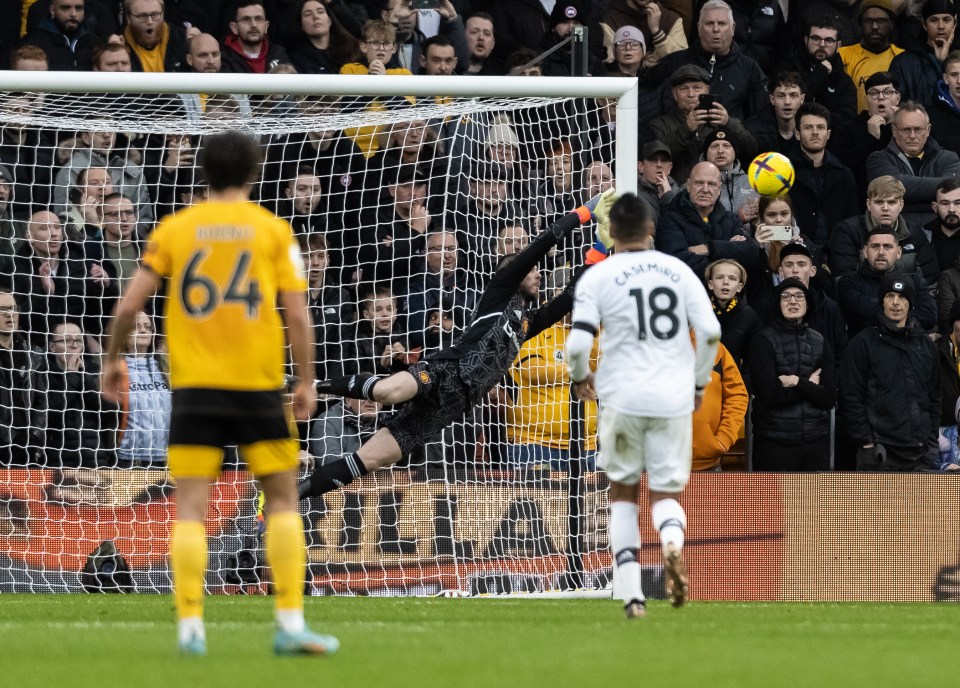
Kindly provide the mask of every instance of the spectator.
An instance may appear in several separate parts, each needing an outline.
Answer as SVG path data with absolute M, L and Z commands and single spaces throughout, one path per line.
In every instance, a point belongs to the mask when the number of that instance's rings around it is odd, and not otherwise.
M 412 73 L 420 63 L 422 46 L 427 37 L 417 29 L 418 12 L 413 8 L 412 0 L 385 0 L 386 8 L 382 10 L 380 18 L 394 26 L 396 30 L 396 40 L 398 44 L 395 60 L 391 66 L 405 68 Z M 469 64 L 470 55 L 465 35 L 464 24 L 450 0 L 439 0 L 436 11 L 440 17 L 439 34 L 449 39 L 453 45 L 458 64 Z
M 759 315 L 746 301 L 742 294 L 747 281 L 747 273 L 743 266 L 734 259 L 719 259 L 709 264 L 704 274 L 706 285 L 714 311 L 721 326 L 721 343 L 738 367 L 742 368 L 747 355 L 752 338 L 762 326 Z
M 123 364 L 127 379 L 126 392 L 121 398 L 121 416 L 118 455 L 122 467 L 161 468 L 166 465 L 166 451 L 170 425 L 171 407 L 171 394 L 167 372 L 156 350 L 154 325 L 150 316 L 142 311 L 137 314 L 135 328 L 128 338 Z
M 800 243 L 789 243 L 780 250 L 778 275 L 781 281 L 791 278 L 797 279 L 807 288 L 808 310 L 805 319 L 808 325 L 823 336 L 835 358 L 835 370 L 839 370 L 839 366 L 848 342 L 848 338 L 843 314 L 838 303 L 821 287 L 825 284 L 833 287 L 833 280 L 828 276 L 821 277 L 809 248 Z M 760 312 L 769 320 L 772 313 L 776 313 L 779 306 L 775 301 L 760 308 Z
M 642 34 L 645 51 L 643 58 L 643 67 L 652 68 L 670 53 L 688 49 L 686 33 L 682 19 L 677 13 L 656 0 L 612 0 L 603 12 L 602 25 L 604 39 L 608 52 L 612 52 L 618 39 L 615 35 L 624 27 L 635 27 Z M 646 52 L 646 46 L 653 46 L 650 51 Z
M 698 274 L 704 274 L 709 263 L 720 258 L 730 258 L 736 260 L 747 269 L 748 274 L 761 269 L 760 250 L 757 244 L 743 233 L 739 219 L 721 206 L 718 202 L 721 190 L 721 175 L 716 166 L 708 162 L 702 162 L 695 166 L 687 182 L 685 190 L 681 191 L 662 214 L 657 227 L 657 238 L 659 249 L 664 252 L 679 257 Z
M 866 191 L 868 180 L 866 170 L 866 160 L 871 153 L 885 149 L 892 139 L 892 120 L 900 105 L 899 78 L 889 72 L 879 72 L 869 77 L 865 83 L 867 95 L 868 109 L 860 113 L 856 119 L 846 127 L 846 135 L 833 136 L 832 147 L 838 156 L 854 174 L 857 181 L 858 197 L 862 197 Z
M 909 220 L 922 224 L 932 219 L 931 204 L 935 199 L 935 189 L 941 180 L 960 176 L 960 158 L 957 153 L 942 148 L 936 140 L 930 137 L 930 120 L 923 106 L 908 101 L 899 108 L 893 118 L 893 140 L 885 149 L 870 154 L 867 160 L 867 177 L 871 179 L 884 175 L 892 175 L 905 186 L 905 204 L 904 213 Z
M 61 217 L 66 241 L 82 244 L 88 237 L 98 234 L 102 219 L 102 207 L 105 197 L 113 193 L 113 187 L 108 168 L 102 167 L 90 167 L 80 171 L 77 177 L 77 185 L 68 193 L 69 205 Z
M 24 225 L 36 207 L 48 207 L 50 202 L 52 171 L 54 165 L 53 150 L 45 135 L 37 128 L 18 123 L 15 117 L 5 121 L 0 130 L 0 162 L 11 175 L 12 191 L 9 203 L 10 216 Z M 41 106 L 43 101 L 29 94 L 8 94 L 5 98 L 4 111 L 14 115 L 24 115 L 33 114 Z
M 363 223 L 359 235 L 359 247 L 346 247 L 347 252 L 359 248 L 359 261 L 362 273 L 362 280 L 366 282 L 392 280 L 398 292 L 404 292 L 407 277 L 417 271 L 413 256 L 422 255 L 425 244 L 425 234 L 430 227 L 433 219 L 426 205 L 427 179 L 414 165 L 399 166 L 386 184 L 385 198 L 388 202 L 380 206 L 375 217 Z
M 493 247 L 498 233 L 505 225 L 519 221 L 523 214 L 509 196 L 508 173 L 501 165 L 481 163 L 471 167 L 468 179 L 468 195 L 448 217 L 445 226 L 456 230 L 466 240 L 467 258 L 465 267 L 472 278 L 485 280 L 493 271 Z
M 11 59 L 11 69 L 17 71 L 49 71 L 49 64 L 47 56 L 43 49 L 35 45 L 26 43 L 13 52 Z
M 796 146 L 797 112 L 805 101 L 806 94 L 805 87 L 799 74 L 795 72 L 779 72 L 768 84 L 772 109 L 769 108 L 749 119 L 744 125 L 756 140 L 759 151 L 775 151 L 789 156 Z
M 3 276 L 4 285 L 16 295 L 23 325 L 22 330 L 34 346 L 43 350 L 53 323 L 63 320 L 68 312 L 82 314 L 85 291 L 85 265 L 81 254 L 74 253 L 63 243 L 63 230 L 59 217 L 48 211 L 39 211 L 31 216 L 26 235 L 13 260 L 13 274 Z
M 338 74 L 345 63 L 355 62 L 360 58 L 358 42 L 345 27 L 337 10 L 343 4 L 331 3 L 329 11 L 327 5 L 320 0 L 302 0 L 299 4 L 299 27 L 289 51 L 289 59 L 300 74 Z
M 937 92 L 928 110 L 931 123 L 931 136 L 940 143 L 943 147 L 960 155 L 960 51 L 955 51 L 950 53 L 944 61 L 942 79 L 937 85 Z
M 749 402 L 749 395 L 736 361 L 722 343 L 718 347 L 717 357 L 711 375 L 711 379 L 704 392 L 700 406 L 693 412 L 692 471 L 720 471 L 722 458 L 736 443 L 744 422 Z
M 524 0 L 520 2 L 513 0 L 491 0 L 488 4 L 493 20 L 496 36 L 495 55 L 505 62 L 510 62 L 509 58 L 517 51 L 523 49 L 530 51 L 531 58 L 537 56 L 540 38 L 550 29 L 550 18 L 551 10 L 539 0 Z M 531 60 L 524 59 L 518 64 L 523 64 Z M 508 74 L 510 69 L 513 65 L 507 64 Z
M 583 205 L 595 196 L 601 194 L 609 189 L 614 188 L 614 183 L 613 172 L 609 165 L 601 161 L 595 160 L 589 163 L 584 169 L 582 174 L 581 189 L 580 197 Z
M 491 15 L 485 12 L 476 12 L 467 19 L 465 25 L 466 39 L 470 55 L 470 59 L 468 65 L 461 65 L 461 72 L 465 75 L 500 76 L 505 75 L 505 69 L 501 61 L 493 56 L 496 43 L 493 19 Z
M 751 303 L 758 306 L 770 297 L 772 288 L 779 280 L 778 270 L 780 252 L 791 243 L 804 241 L 800 236 L 799 229 L 793 217 L 793 207 L 789 194 L 778 196 L 761 196 L 757 206 L 758 217 L 754 223 L 753 236 L 763 251 L 763 271 L 757 278 L 751 281 L 751 287 L 748 293 Z M 787 239 L 774 239 L 774 227 L 788 227 L 791 231 L 791 237 Z
M 766 87 L 766 77 L 756 61 L 744 53 L 734 42 L 734 30 L 733 13 L 729 5 L 721 0 L 708 0 L 701 8 L 697 27 L 698 38 L 690 48 L 670 54 L 662 60 L 654 71 L 655 80 L 665 81 L 682 65 L 697 66 L 706 71 L 715 91 L 714 95 L 729 116 L 741 121 L 759 113 L 767 106 Z
M 857 99 L 857 88 L 845 70 L 838 52 L 840 41 L 840 24 L 835 16 L 824 15 L 815 19 L 805 28 L 802 48 L 798 45 L 779 69 L 800 73 L 807 89 L 805 102 L 816 102 L 827 108 L 835 118 L 838 131 L 845 131 L 858 114 Z
M 230 34 L 225 37 L 223 43 L 221 71 L 228 73 L 252 73 L 265 74 L 280 63 L 290 63 L 289 58 L 284 47 L 270 41 L 267 35 L 269 26 L 264 7 L 264 0 L 239 0 L 235 6 L 235 13 L 230 25 Z
M 530 238 L 528 232 L 524 226 L 517 221 L 506 221 L 497 234 L 496 248 L 495 255 L 497 259 L 507 256 L 519 253 L 529 245 Z
M 111 280 L 116 280 L 116 288 L 118 295 L 122 295 L 139 264 L 141 253 L 141 244 L 136 235 L 138 211 L 132 199 L 120 193 L 112 193 L 105 197 L 102 207 L 102 266 L 105 273 Z M 95 253 L 88 252 L 88 259 L 94 260 Z M 108 307 L 103 314 L 109 314 L 113 309 Z
M 446 36 L 438 35 L 425 40 L 422 44 L 419 59 L 419 66 L 417 73 L 426 75 L 449 76 L 453 74 L 457 66 L 457 58 L 453 44 Z
M 10 212 L 13 184 L 13 175 L 6 166 L 0 164 L 0 274 L 11 274 L 13 270 L 13 257 L 15 253 L 15 243 L 19 234 Z
M 944 334 L 937 340 L 938 360 L 941 372 L 941 400 L 939 439 L 940 470 L 956 471 L 960 469 L 960 444 L 958 444 L 958 430 L 956 410 L 960 396 L 960 304 L 955 303 L 949 314 L 948 325 Z
M 730 4 L 733 12 L 734 40 L 745 54 L 756 61 L 765 74 L 772 74 L 774 65 L 779 62 L 786 50 L 784 38 L 786 34 L 785 6 L 777 0 L 732 0 Z
M 802 233 L 818 248 L 826 247 L 831 229 L 843 220 L 856 214 L 860 208 L 855 179 L 852 172 L 826 148 L 832 136 L 832 117 L 826 107 L 818 103 L 804 103 L 796 113 L 797 137 L 798 144 L 789 156 L 795 171 L 795 179 L 790 191 L 794 218 Z
M 876 226 L 883 226 L 892 230 L 903 253 L 904 272 L 921 271 L 928 283 L 933 284 L 940 272 L 936 256 L 921 228 L 903 216 L 905 190 L 903 184 L 892 176 L 886 175 L 874 179 L 868 187 L 865 215 L 851 217 L 838 224 L 831 233 L 828 241 L 830 271 L 836 277 L 855 272 L 860 261 L 860 248 L 866 244 L 866 237 Z
M 299 168 L 294 176 L 284 185 L 283 196 L 277 203 L 277 215 L 290 223 L 296 234 L 305 234 L 312 233 L 314 221 L 320 222 L 324 209 L 322 205 L 323 196 L 320 178 L 316 175 L 311 167 L 306 164 Z
M 379 427 L 378 417 L 383 405 L 374 401 L 345 398 L 340 402 L 334 404 L 310 423 L 309 445 L 311 454 L 319 460 L 321 466 L 328 457 L 334 458 L 359 449 L 362 443 L 374 434 Z
M 152 228 L 155 217 L 155 211 L 148 191 L 143 168 L 131 158 L 129 150 L 117 149 L 117 134 L 112 131 L 103 131 L 93 130 L 80 133 L 80 145 L 74 149 L 67 164 L 57 173 L 52 202 L 57 209 L 64 209 L 67 205 L 68 190 L 76 185 L 77 178 L 82 170 L 92 166 L 105 167 L 110 170 L 114 191 L 124 194 L 135 200 L 139 210 L 140 223 L 138 229 L 139 236 L 146 236 Z
M 144 170 L 146 182 L 151 190 L 151 197 L 157 200 L 156 216 L 161 217 L 173 210 L 178 201 L 176 197 L 177 188 L 185 180 L 193 176 L 198 167 L 196 163 L 198 148 L 193 137 L 185 133 L 166 133 L 166 134 L 151 136 L 144 154 Z M 195 114 L 187 114 L 189 120 Z M 191 45 L 200 38 L 191 40 Z M 196 102 L 199 109 L 199 97 Z
M 566 343 L 571 327 L 569 318 L 564 318 L 546 329 L 535 337 L 524 342 L 509 372 L 514 388 L 514 399 L 507 409 L 507 438 L 506 459 L 508 468 L 523 471 L 539 468 L 548 468 L 555 471 L 568 471 L 570 464 L 570 443 L 583 440 L 583 465 L 586 470 L 595 470 L 596 451 L 597 407 L 596 402 L 586 402 L 583 411 L 583 438 L 572 437 L 570 418 L 570 378 L 565 359 Z M 599 343 L 595 341 L 592 361 L 599 355 Z
M 428 233 L 426 239 L 425 271 L 412 275 L 405 301 L 405 311 L 407 315 L 407 327 L 412 337 L 423 337 L 427 327 L 427 317 L 430 312 L 441 310 L 450 313 L 457 322 L 465 322 L 467 313 L 472 312 L 474 304 L 473 296 L 468 287 L 467 275 L 459 263 L 460 245 L 456 234 L 449 230 L 439 229 Z
M 636 26 L 624 26 L 616 30 L 613 46 L 614 61 L 609 66 L 610 75 L 618 76 L 637 77 L 641 69 L 646 52 L 645 40 L 643 34 Z
M 175 72 L 180 71 L 185 61 L 188 39 L 201 33 L 197 27 L 186 29 L 165 21 L 165 8 L 163 0 L 124 0 L 124 13 L 128 21 L 123 33 L 124 40 L 131 50 L 132 71 L 145 72 Z
M 570 43 L 563 44 L 564 40 L 573 33 L 575 29 L 588 24 L 589 6 L 581 0 L 560 0 L 554 4 L 549 20 L 549 29 L 543 33 L 537 49 L 543 54 L 552 49 L 557 48 L 540 62 L 544 76 L 583 76 L 572 72 L 572 61 L 579 59 L 573 56 L 574 50 Z M 586 75 L 602 76 L 607 72 L 599 58 L 594 51 L 588 53 L 585 66 Z
M 807 317 L 813 309 L 808 287 L 796 278 L 787 278 L 777 286 L 774 293 L 773 323 L 761 329 L 753 341 L 749 363 L 755 401 L 752 414 L 753 436 L 753 468 L 760 471 L 828 471 L 831 444 L 830 413 L 836 402 L 836 382 L 833 353 L 823 336 L 811 327 Z
M 495 117 L 489 127 L 486 134 L 486 144 L 483 157 L 492 164 L 501 166 L 507 175 L 508 197 L 514 199 L 531 198 L 535 192 L 531 178 L 531 172 L 530 167 L 524 159 L 521 152 L 520 141 L 515 128 L 508 115 L 502 114 Z
M 838 51 L 847 73 L 851 78 L 858 90 L 858 111 L 866 110 L 868 106 L 865 83 L 868 78 L 875 73 L 888 71 L 893 58 L 904 51 L 893 43 L 893 31 L 897 13 L 894 9 L 891 0 L 862 0 L 858 17 L 862 33 L 859 43 L 840 47 Z
M 939 273 L 949 269 L 955 264 L 960 256 L 960 211 L 960 182 L 953 178 L 949 178 L 940 183 L 937 187 L 935 194 L 935 200 L 932 205 L 936 217 L 924 226 L 924 230 L 931 239 L 931 243 L 938 262 Z
M 122 3 L 118 0 L 74 0 L 74 5 L 83 4 L 83 22 L 99 41 L 106 41 L 112 36 L 119 33 L 117 19 Z M 23 31 L 24 35 L 35 32 L 51 15 L 53 0 L 27 0 L 23 4 L 30 7 L 25 11 L 26 23 Z M 21 0 L 16 0 L 15 4 L 19 7 Z
M 536 197 L 539 211 L 545 225 L 549 225 L 578 204 L 574 195 L 574 179 L 577 173 L 574 167 L 573 148 L 570 139 L 557 139 L 552 142 L 549 153 L 546 159 L 544 180 L 539 186 Z
M 960 46 L 956 34 L 956 8 L 952 0 L 926 0 L 921 7 L 924 30 L 924 35 L 905 51 L 896 56 L 890 63 L 889 70 L 900 77 L 904 99 L 919 103 L 928 109 L 937 97 L 937 85 L 944 71 L 944 61 L 949 53 Z
M 92 54 L 92 70 L 100 72 L 132 72 L 131 50 L 128 45 L 115 43 L 107 43 L 107 44 L 94 47 Z
M 23 44 L 36 46 L 42 49 L 46 56 L 49 69 L 56 71 L 90 71 L 93 65 L 92 54 L 97 38 L 85 18 L 84 0 L 50 0 L 50 15 L 34 30 L 28 33 L 22 40 Z
M 865 328 L 881 324 L 884 310 L 882 284 L 889 275 L 897 274 L 912 282 L 911 315 L 923 329 L 928 330 L 937 325 L 937 314 L 936 305 L 928 290 L 927 283 L 918 271 L 906 269 L 901 258 L 903 251 L 891 226 L 879 225 L 873 228 L 866 239 L 863 251 L 864 256 L 857 273 L 842 275 L 838 283 L 838 300 L 845 317 L 851 338 Z
M 298 236 L 298 240 L 306 269 L 308 288 L 308 305 L 314 326 L 316 353 L 315 357 L 316 379 L 330 379 L 330 362 L 341 359 L 339 335 L 345 325 L 355 322 L 357 318 L 355 299 L 347 290 L 330 278 L 327 242 L 321 233 L 312 233 Z
M 392 24 L 378 20 L 371 20 L 363 26 L 363 40 L 360 45 L 363 61 L 345 64 L 341 69 L 340 74 L 411 75 L 411 70 L 404 68 L 386 68 L 397 51 L 397 30 Z M 383 134 L 382 127 L 368 125 L 363 127 L 346 129 L 345 134 L 354 141 L 366 158 L 371 156 L 381 147 L 380 139 Z M 364 106 L 370 110 L 381 110 L 385 107 L 379 99 L 372 99 Z M 391 0 L 396 3 L 409 0 Z
M 721 193 L 718 202 L 723 208 L 735 214 L 746 225 L 756 219 L 758 212 L 758 195 L 749 184 L 746 173 L 742 168 L 734 146 L 732 132 L 720 127 L 705 139 L 703 147 L 703 159 L 714 164 L 721 173 Z
M 655 139 L 645 144 L 642 149 L 641 159 L 638 163 L 638 169 L 639 173 L 637 195 L 650 208 L 652 221 L 656 225 L 663 211 L 672 201 L 681 190 L 671 175 L 673 166 L 671 150 L 664 143 Z
M 85 356 L 84 333 L 78 325 L 70 321 L 64 321 L 55 325 L 48 344 L 47 365 L 47 427 L 46 440 L 48 465 L 69 469 L 89 469 L 116 465 L 115 440 L 118 428 L 115 410 L 103 402 L 99 390 L 99 371 L 94 360 Z M 91 481 L 82 478 L 85 471 L 71 471 L 68 479 L 76 485 L 74 492 Z
M 344 325 L 340 335 L 342 358 L 339 362 L 342 371 L 337 371 L 337 376 L 361 373 L 389 374 L 403 370 L 419 359 L 421 348 L 410 349 L 408 339 L 400 326 L 396 301 L 393 291 L 387 286 L 380 285 L 369 288 L 360 298 L 360 318 L 356 323 Z
M 43 356 L 39 349 L 31 349 L 19 325 L 20 319 L 20 310 L 14 295 L 8 291 L 0 289 L 0 466 L 16 466 L 41 465 L 46 462 L 42 452 L 45 445 L 46 419 L 45 393 L 47 384 L 43 364 Z
M 882 313 L 878 324 L 864 330 L 851 340 L 841 368 L 840 385 L 840 410 L 845 430 L 857 445 L 857 471 L 923 471 L 935 469 L 939 463 L 937 438 L 941 413 L 941 391 L 940 368 L 935 347 L 913 316 L 914 282 L 903 275 L 891 274 L 884 277 L 879 290 L 882 301 Z
M 710 109 L 702 109 L 699 104 L 701 96 L 709 96 L 711 77 L 705 69 L 692 65 L 684 65 L 673 72 L 669 79 L 675 106 L 650 122 L 649 136 L 664 143 L 672 151 L 673 173 L 679 184 L 685 182 L 692 168 L 702 157 L 703 143 L 713 132 L 722 127 L 729 131 L 737 149 L 745 159 L 752 159 L 756 144 L 752 137 L 743 127 L 739 120 L 731 116 L 719 101 L 713 101 Z
M 506 61 L 507 75 L 514 76 L 536 77 L 543 76 L 543 72 L 540 63 L 535 61 L 538 59 L 538 53 L 527 48 L 521 48 L 509 55 Z

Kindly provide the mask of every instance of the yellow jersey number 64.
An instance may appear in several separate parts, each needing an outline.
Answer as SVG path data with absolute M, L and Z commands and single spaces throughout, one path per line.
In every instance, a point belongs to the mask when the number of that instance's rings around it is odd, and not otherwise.
M 179 290 L 180 302 L 186 314 L 193 317 L 207 317 L 221 304 L 242 304 L 246 306 L 247 318 L 254 319 L 258 318 L 259 307 L 263 300 L 258 281 L 247 279 L 252 254 L 245 250 L 240 252 L 230 273 L 230 277 L 224 291 L 212 278 L 199 273 L 199 268 L 209 253 L 209 249 L 204 249 L 194 252 L 188 261 Z

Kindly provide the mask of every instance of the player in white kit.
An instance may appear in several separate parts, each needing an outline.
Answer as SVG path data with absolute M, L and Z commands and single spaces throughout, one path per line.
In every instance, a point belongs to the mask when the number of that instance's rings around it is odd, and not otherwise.
M 568 340 L 568 363 L 575 393 L 582 399 L 600 399 L 599 462 L 610 478 L 610 545 L 614 560 L 614 595 L 624 600 L 628 619 L 646 614 L 637 554 L 641 545 L 638 502 L 640 477 L 646 469 L 653 525 L 658 530 L 663 550 L 667 594 L 675 608 L 685 603 L 689 591 L 682 550 L 687 517 L 678 499 L 690 476 L 692 448 L 692 411 L 699 406 L 713 366 L 721 331 L 703 284 L 683 261 L 652 249 L 654 226 L 645 205 L 635 194 L 625 194 L 610 209 L 610 233 L 616 252 L 584 273 L 576 288 L 572 330 Z M 595 378 L 588 368 L 593 339 L 600 330 L 601 356 Z M 690 327 L 694 330 L 696 346 L 691 342 Z

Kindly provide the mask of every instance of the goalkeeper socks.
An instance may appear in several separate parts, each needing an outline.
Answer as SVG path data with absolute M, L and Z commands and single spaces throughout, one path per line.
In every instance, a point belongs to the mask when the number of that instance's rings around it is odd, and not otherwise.
M 298 491 L 300 499 L 313 496 L 318 496 L 343 487 L 355 479 L 365 475 L 369 472 L 357 454 L 353 453 L 345 455 L 342 459 L 321 465 L 305 480 L 298 485 Z
M 645 600 L 641 584 L 641 571 L 637 556 L 641 545 L 639 526 L 639 510 L 636 504 L 625 501 L 615 501 L 610 504 L 609 540 L 616 573 L 614 596 L 627 602 Z
M 173 527 L 170 546 L 170 559 L 173 576 L 175 604 L 178 619 L 196 618 L 201 620 L 203 613 L 203 595 L 204 573 L 208 558 L 206 531 L 203 523 L 196 521 L 182 521 L 178 520 Z
M 373 390 L 380 378 L 372 373 L 359 373 L 359 374 L 322 381 L 316 383 L 316 391 L 321 394 L 331 394 L 344 397 L 376 401 L 373 396 Z
M 678 548 L 683 548 L 686 523 L 686 515 L 681 505 L 674 499 L 663 499 L 654 503 L 651 508 L 651 514 L 654 527 L 660 534 L 661 543 L 664 548 L 671 543 L 675 544 Z
M 272 574 L 278 625 L 284 630 L 293 633 L 302 632 L 304 628 L 303 615 L 303 594 L 306 560 L 306 549 L 302 522 L 299 514 L 291 511 L 270 514 L 267 518 L 264 540 L 266 559 Z

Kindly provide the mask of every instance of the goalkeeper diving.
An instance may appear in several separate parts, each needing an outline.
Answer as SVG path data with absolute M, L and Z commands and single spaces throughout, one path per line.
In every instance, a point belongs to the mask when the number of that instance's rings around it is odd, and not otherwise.
M 572 310 L 574 279 L 556 298 L 541 306 L 537 305 L 540 282 L 538 264 L 554 246 L 583 224 L 595 219 L 599 224 L 598 235 L 604 236 L 610 208 L 617 198 L 612 188 L 562 217 L 537 236 L 522 252 L 502 259 L 482 296 L 471 321 L 458 341 L 414 364 L 407 370 L 383 377 L 365 373 L 317 382 L 317 392 L 374 401 L 399 407 L 384 422 L 384 426 L 357 450 L 332 461 L 328 459 L 299 484 L 300 499 L 318 496 L 342 487 L 372 471 L 398 462 L 426 443 L 438 440 L 446 427 L 459 420 L 502 380 L 524 343 L 566 316 Z

